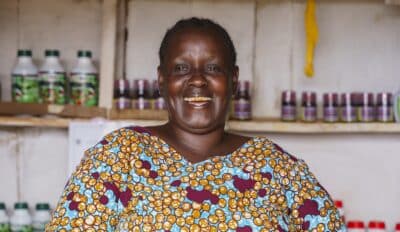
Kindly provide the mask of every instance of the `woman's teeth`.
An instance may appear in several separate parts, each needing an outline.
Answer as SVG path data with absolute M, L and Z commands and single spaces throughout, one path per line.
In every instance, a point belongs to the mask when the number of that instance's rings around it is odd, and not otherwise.
M 185 96 L 184 101 L 191 102 L 199 102 L 209 101 L 213 100 L 209 97 L 186 97 Z

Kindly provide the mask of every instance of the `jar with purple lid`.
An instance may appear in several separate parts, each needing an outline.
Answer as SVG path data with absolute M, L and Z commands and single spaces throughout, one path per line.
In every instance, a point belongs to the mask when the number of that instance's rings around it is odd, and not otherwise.
M 132 101 L 132 108 L 141 110 L 144 109 L 149 109 L 151 108 L 150 101 L 150 97 L 148 81 L 143 79 L 138 79 L 140 80 L 134 80 L 133 88 Z
M 284 121 L 295 121 L 297 113 L 296 112 L 296 93 L 295 91 L 287 90 L 282 92 L 282 96 L 281 103 L 282 103 L 281 108 L 281 120 Z
M 114 81 L 114 89 L 113 98 L 114 106 L 115 108 L 120 110 L 124 109 L 128 109 L 131 108 L 131 101 L 129 93 L 129 84 L 128 80 L 124 79 L 119 79 Z
M 323 117 L 325 122 L 337 122 L 339 119 L 339 103 L 338 94 L 336 93 L 324 93 L 323 96 L 323 106 L 324 104 L 323 113 Z
M 166 108 L 165 102 L 164 98 L 160 95 L 158 83 L 158 81 L 156 80 L 153 81 L 152 92 L 153 90 L 152 99 L 152 108 L 158 110 L 165 110 Z
M 382 122 L 392 122 L 394 119 L 392 98 L 392 94 L 390 93 L 378 93 L 377 98 L 376 117 L 377 121 Z
M 357 112 L 358 120 L 361 122 L 371 122 L 375 120 L 375 112 L 374 97 L 373 93 L 369 93 L 365 92 L 358 95 L 358 96 L 360 103 Z
M 354 122 L 357 120 L 357 116 L 356 109 L 358 105 L 357 93 L 342 93 L 341 96 L 341 100 L 340 117 L 341 121 L 346 122 Z
M 314 92 L 303 92 L 302 95 L 301 117 L 301 120 L 305 122 L 315 122 L 317 119 L 317 110 L 316 93 Z
M 250 90 L 250 82 L 248 81 L 243 81 L 238 83 L 238 91 L 236 95 L 235 96 L 233 103 L 233 117 L 234 119 L 243 120 L 250 120 L 252 115 L 251 103 Z

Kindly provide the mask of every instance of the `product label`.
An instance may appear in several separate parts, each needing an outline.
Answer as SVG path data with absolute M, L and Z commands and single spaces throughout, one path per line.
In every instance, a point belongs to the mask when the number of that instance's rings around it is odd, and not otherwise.
M 317 114 L 316 111 L 316 107 L 302 107 L 302 120 L 305 121 L 309 122 L 314 121 L 316 121 Z
M 65 73 L 51 73 L 41 72 L 39 78 L 39 85 L 41 101 L 44 103 L 51 104 L 65 104 L 66 102 L 66 77 Z
M 166 109 L 166 107 L 165 103 L 164 98 L 160 97 L 158 98 L 153 100 L 152 103 L 152 108 L 157 110 L 161 110 Z
M 281 117 L 282 120 L 287 121 L 292 121 L 296 120 L 296 107 L 294 106 L 282 106 Z
M 359 107 L 358 112 L 358 120 L 364 122 L 369 122 L 374 120 L 375 119 L 374 108 L 372 107 Z
M 0 223 L 0 232 L 9 232 L 11 231 L 10 224 L 8 223 Z
M 131 108 L 131 100 L 127 98 L 122 97 L 120 98 L 114 99 L 114 107 L 117 109 L 127 109 Z
M 146 99 L 141 97 L 141 98 L 136 99 L 132 100 L 132 105 L 134 109 L 150 109 L 150 101 Z
M 383 122 L 392 121 L 393 119 L 393 111 L 391 107 L 387 106 L 380 106 L 378 107 L 377 108 L 377 120 Z
M 244 99 L 234 100 L 234 109 L 233 116 L 235 119 L 246 120 L 251 119 L 251 105 L 250 101 Z
M 70 99 L 70 103 L 75 105 L 92 106 L 98 106 L 98 90 L 99 86 L 97 74 L 72 74 L 70 80 L 70 93 L 71 91 Z
M 13 224 L 11 227 L 11 231 L 14 232 L 33 232 L 33 229 L 31 225 L 21 225 Z
M 338 121 L 338 108 L 336 107 L 324 107 L 324 121 L 330 122 L 334 122 Z
M 42 223 L 44 222 L 34 222 L 33 225 L 33 232 L 43 232 L 45 231 L 45 227 L 47 223 L 48 222 Z
M 345 122 L 352 122 L 356 121 L 356 109 L 354 107 L 348 106 L 346 107 L 342 107 L 341 110 L 341 120 Z
M 21 75 L 12 75 L 12 98 L 14 102 L 25 103 L 38 103 L 40 99 L 39 96 L 39 83 L 38 79 L 36 75 L 29 75 L 25 76 Z

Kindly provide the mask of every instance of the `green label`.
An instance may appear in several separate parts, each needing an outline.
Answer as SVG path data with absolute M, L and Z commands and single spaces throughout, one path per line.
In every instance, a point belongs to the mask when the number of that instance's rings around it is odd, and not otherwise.
M 98 106 L 98 90 L 99 86 L 98 81 L 97 74 L 72 74 L 70 81 L 70 93 L 71 91 L 70 99 L 70 103 L 75 105 L 92 106 Z
M 10 232 L 11 230 L 10 225 L 7 223 L 0 223 L 0 232 Z
M 13 75 L 12 78 L 12 98 L 14 102 L 27 103 L 38 103 L 40 98 L 39 97 L 39 82 L 37 76 L 31 75 L 24 76 L 22 75 Z
M 51 104 L 65 104 L 66 102 L 66 78 L 65 73 L 57 73 L 53 74 L 47 73 L 41 73 L 40 76 L 39 86 L 40 94 L 41 101 L 44 103 Z

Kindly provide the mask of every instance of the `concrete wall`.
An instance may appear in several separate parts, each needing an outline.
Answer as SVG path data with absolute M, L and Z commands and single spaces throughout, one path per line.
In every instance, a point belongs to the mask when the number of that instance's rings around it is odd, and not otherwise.
M 292 88 L 298 91 L 314 90 L 320 93 L 327 91 L 390 91 L 400 88 L 400 78 L 397 72 L 400 62 L 400 7 L 384 5 L 383 1 L 373 0 L 319 0 L 317 10 L 320 29 L 320 43 L 316 51 L 315 64 L 316 77 L 307 80 L 303 73 L 304 40 L 303 19 L 304 1 L 273 0 L 257 1 L 184 1 L 134 0 L 129 2 L 128 26 L 129 34 L 127 49 L 127 78 L 132 79 L 141 78 L 156 79 L 157 51 L 161 38 L 167 27 L 172 25 L 177 19 L 194 15 L 213 18 L 226 27 L 231 34 L 237 49 L 242 79 L 253 80 L 254 86 L 253 99 L 255 117 L 279 116 L 279 95 L 282 89 Z M 325 187 L 332 193 L 333 197 L 344 200 L 348 219 L 385 219 L 391 227 L 395 221 L 400 221 L 400 200 L 400 175 L 398 170 L 400 143 L 400 135 L 363 135 L 357 134 L 317 135 L 265 134 L 297 156 L 305 159 Z M 4 99 L 10 99 L 10 74 L 17 48 L 32 48 L 36 59 L 43 59 L 44 48 L 59 48 L 67 68 L 71 68 L 78 48 L 93 49 L 95 57 L 99 56 L 101 25 L 101 1 L 95 0 L 28 0 L 20 1 L 6 0 L 0 2 L 0 55 L 0 77 Z M 9 205 L 18 200 L 27 200 L 32 204 L 41 201 L 48 201 L 54 205 L 62 189 L 67 174 L 67 131 L 54 129 L 12 129 L 0 128 L 0 201 L 5 201 Z

